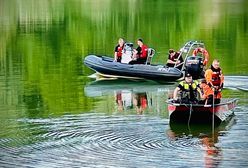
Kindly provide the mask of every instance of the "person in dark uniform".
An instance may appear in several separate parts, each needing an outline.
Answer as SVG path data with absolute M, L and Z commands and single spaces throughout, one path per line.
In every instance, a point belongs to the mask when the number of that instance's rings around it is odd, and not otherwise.
M 175 89 L 173 95 L 173 99 L 175 102 L 182 103 L 187 103 L 185 104 L 191 103 L 195 104 L 198 103 L 198 93 L 200 98 L 202 95 L 200 87 L 198 81 L 192 79 L 192 75 L 188 73 L 188 74 L 185 75 L 185 80 L 180 82 L 178 86 Z M 178 94 L 180 93 L 180 98 L 178 98 Z
M 175 67 L 175 65 L 179 65 L 177 68 L 180 69 L 181 69 L 183 64 L 181 63 L 183 63 L 183 59 L 181 55 L 180 57 L 180 52 L 177 52 L 173 49 L 169 49 L 168 57 L 167 62 L 166 66 L 167 65 L 169 67 Z M 178 64 L 182 64 L 180 65 Z

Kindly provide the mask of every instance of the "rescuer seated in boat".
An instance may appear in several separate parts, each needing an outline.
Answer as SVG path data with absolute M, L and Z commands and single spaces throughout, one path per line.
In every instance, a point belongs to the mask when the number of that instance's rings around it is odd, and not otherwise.
M 195 104 L 198 103 L 198 93 L 202 98 L 202 94 L 197 80 L 194 81 L 191 74 L 187 73 L 185 76 L 185 77 L 184 81 L 181 81 L 177 87 L 175 89 L 173 94 L 173 98 L 174 102 L 179 103 L 191 104 Z M 179 92 L 180 94 L 180 98 L 178 98 Z
M 147 59 L 148 51 L 148 46 L 147 46 L 144 44 L 142 39 L 138 39 L 137 42 L 138 46 L 135 50 L 134 48 L 132 59 L 134 59 L 128 63 L 130 64 L 145 64 Z
M 217 103 L 215 104 L 220 103 L 221 99 L 221 92 L 223 88 L 224 82 L 224 76 L 220 67 L 220 63 L 219 60 L 215 59 L 214 59 L 210 68 L 206 70 L 205 74 L 205 78 L 207 83 L 214 91 L 214 95 L 215 101 L 213 102 Z
M 181 69 L 183 64 L 181 63 L 183 63 L 183 59 L 181 55 L 180 56 L 180 52 L 177 52 L 173 49 L 169 49 L 168 57 L 166 66 L 167 65 L 169 67 L 173 67 L 177 66 L 178 69 Z
M 119 38 L 118 43 L 115 48 L 114 57 L 114 61 L 119 62 L 121 62 L 123 51 L 125 42 L 123 38 Z
M 202 79 L 200 83 L 200 87 L 202 91 L 202 95 L 201 99 L 203 99 L 198 102 L 200 104 L 206 104 L 204 105 L 211 104 L 209 105 L 213 104 L 213 99 L 214 92 L 212 88 L 208 85 L 206 79 Z M 215 101 L 214 103 L 217 104 L 219 103 L 219 99 L 217 99 L 216 95 L 215 97 Z

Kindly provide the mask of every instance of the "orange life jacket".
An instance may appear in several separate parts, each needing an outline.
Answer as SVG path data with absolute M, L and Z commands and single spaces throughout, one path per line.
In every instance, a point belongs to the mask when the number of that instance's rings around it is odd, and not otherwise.
M 208 85 L 204 83 L 205 84 L 202 84 L 203 98 L 204 99 L 206 99 L 209 95 L 213 95 L 214 93 L 214 91 L 208 86 L 210 85 Z
M 207 83 L 213 86 L 220 86 L 222 85 L 224 81 L 224 77 L 220 68 L 218 69 L 214 69 L 212 66 L 211 64 L 211 68 L 207 70 L 206 69 L 205 76 Z
M 209 96 L 214 94 L 214 97 L 216 99 L 220 99 L 222 97 L 220 92 L 219 92 L 216 94 L 215 95 L 213 90 L 212 90 L 210 86 L 206 84 L 201 84 L 203 85 L 202 88 L 203 95 L 203 99 L 207 99 Z

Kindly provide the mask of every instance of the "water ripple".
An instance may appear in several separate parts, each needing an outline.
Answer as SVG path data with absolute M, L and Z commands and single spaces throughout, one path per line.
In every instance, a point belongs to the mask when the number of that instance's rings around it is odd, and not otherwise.
M 0 139 L 0 146 L 1 150 L 0 155 L 3 156 L 0 163 L 4 165 L 10 165 L 7 161 L 13 156 L 19 156 L 16 161 L 17 165 L 24 165 L 32 167 L 34 163 L 46 164 L 48 162 L 56 163 L 56 167 L 64 164 L 57 161 L 62 159 L 69 166 L 72 162 L 67 163 L 67 157 L 71 158 L 73 155 L 73 159 L 78 165 L 82 164 L 81 159 L 86 160 L 94 160 L 98 157 L 98 162 L 107 158 L 112 162 L 116 162 L 124 153 L 128 157 L 134 157 L 155 150 L 161 149 L 166 147 L 165 143 L 164 130 L 165 123 L 157 119 L 149 119 L 149 123 L 146 117 L 129 116 L 113 117 L 103 115 L 90 114 L 74 116 L 70 115 L 61 118 L 41 119 L 19 119 L 17 123 L 9 126 L 4 136 L 13 135 L 10 130 L 18 130 L 14 137 Z M 162 125 L 162 127 L 157 127 L 157 125 Z M 162 130 L 153 130 L 158 128 Z
M 180 166 L 186 163 L 191 165 L 191 167 L 201 167 L 202 155 L 206 152 L 199 138 L 192 135 L 181 134 L 178 136 L 170 136 L 166 130 L 169 130 L 168 120 L 154 117 L 140 116 L 133 115 L 127 116 L 107 116 L 103 114 L 93 114 L 71 115 L 66 115 L 60 118 L 40 119 L 20 119 L 7 126 L 5 132 L 1 133 L 0 146 L 0 164 L 4 167 L 45 167 L 48 165 L 51 167 L 139 167 L 143 165 L 149 165 L 149 167 L 161 167 L 174 165 L 176 167 Z M 171 161 L 169 162 L 164 162 L 164 158 Z M 226 152 L 236 152 L 230 149 Z M 175 160 L 175 157 L 180 158 L 179 160 Z M 14 135 L 13 130 L 17 130 Z M 222 138 L 226 138 L 224 133 Z M 242 147 L 233 145 L 237 148 Z M 190 160 L 191 156 L 194 160 Z

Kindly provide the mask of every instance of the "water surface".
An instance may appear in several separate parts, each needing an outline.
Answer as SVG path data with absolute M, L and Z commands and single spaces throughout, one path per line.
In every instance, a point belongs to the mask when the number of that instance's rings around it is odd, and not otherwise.
M 248 80 L 247 61 L 247 1 L 182 1 L 157 0 L 157 1 L 139 0 L 113 1 L 85 0 L 81 1 L 75 0 L 66 1 L 54 0 L 0 0 L 0 90 L 0 167 L 183 167 L 248 167 L 246 158 L 248 147 L 247 140 L 248 124 L 247 113 L 248 97 L 246 84 Z M 235 117 L 229 122 L 214 129 L 206 127 L 185 126 L 171 127 L 169 123 L 166 101 L 177 83 L 162 84 L 150 81 L 95 81 L 87 77 L 94 72 L 82 64 L 83 58 L 89 54 L 105 55 L 112 56 L 114 47 L 119 37 L 123 37 L 127 40 L 135 43 L 136 39 L 141 37 L 147 45 L 154 48 L 157 52 L 152 62 L 164 64 L 166 60 L 169 48 L 179 49 L 187 40 L 202 40 L 210 54 L 210 62 L 215 58 L 219 59 L 226 79 L 222 97 L 231 98 L 239 98 L 238 106 L 235 110 Z

